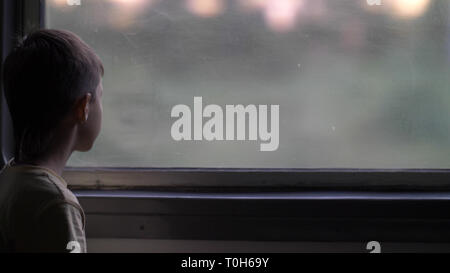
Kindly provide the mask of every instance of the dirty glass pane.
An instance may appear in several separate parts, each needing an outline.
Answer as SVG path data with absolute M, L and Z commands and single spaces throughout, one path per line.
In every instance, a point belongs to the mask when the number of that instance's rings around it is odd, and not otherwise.
M 92 152 L 75 154 L 68 165 L 77 166 L 168 167 L 245 167 L 268 168 L 450 168 L 450 2 L 445 0 L 81 0 L 46 0 L 46 27 L 71 30 L 79 35 L 97 51 L 104 63 L 106 71 L 104 79 L 104 119 L 102 132 Z M 251 140 L 248 133 L 243 140 L 175 140 L 170 131 L 177 118 L 171 117 L 172 107 L 181 104 L 187 105 L 194 115 L 194 97 L 202 97 L 203 110 L 210 104 L 218 105 L 223 111 L 223 136 L 226 132 L 225 105 L 254 105 L 258 111 L 261 105 L 279 105 L 279 145 L 272 151 L 261 151 L 261 144 L 265 142 L 258 133 L 255 140 Z M 193 137 L 195 118 L 191 117 L 191 128 Z M 210 117 L 202 117 L 203 126 Z M 258 129 L 262 121 L 256 119 Z

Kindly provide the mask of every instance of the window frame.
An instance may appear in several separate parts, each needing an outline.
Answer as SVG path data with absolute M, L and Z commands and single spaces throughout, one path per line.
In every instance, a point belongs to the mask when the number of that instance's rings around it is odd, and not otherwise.
M 186 191 L 217 191 L 222 192 L 245 191 L 258 191 L 263 192 L 274 191 L 325 190 L 385 191 L 450 191 L 450 170 L 379 170 L 357 169 L 227 169 L 183 168 L 98 168 L 94 167 L 84 168 L 67 167 L 64 172 L 64 176 L 73 189 L 81 190 L 86 189 L 147 190 L 152 189 Z
M 67 167 L 64 172 L 64 176 L 73 189 L 163 189 L 207 191 L 212 190 L 228 191 L 239 190 L 264 191 L 290 191 L 314 189 L 321 190 L 362 190 L 375 191 L 379 190 L 400 191 L 433 191 L 450 190 L 450 169 L 325 169 L 279 168 L 275 169 L 259 168 L 252 169 L 242 168 L 153 168 L 77 167 Z M 22 35 L 39 28 L 45 28 L 45 0 L 18 0 L 14 1 L 6 0 L 4 4 L 5 19 L 15 23 L 6 33 L 4 26 L 3 38 L 16 32 Z M 5 102 L 1 99 L 2 129 L 2 146 L 1 150 L 4 160 L 10 156 L 13 145 L 13 139 L 11 135 L 11 123 Z M 15 41 L 11 39 L 7 45 L 3 42 L 2 55 L 4 57 Z

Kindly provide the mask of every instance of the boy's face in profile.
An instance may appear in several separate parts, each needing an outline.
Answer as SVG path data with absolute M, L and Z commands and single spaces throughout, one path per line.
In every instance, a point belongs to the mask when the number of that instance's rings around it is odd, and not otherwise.
M 99 134 L 101 128 L 102 116 L 102 99 L 103 87 L 101 79 L 100 82 L 96 90 L 96 94 L 85 101 L 85 103 L 81 103 L 79 107 L 83 107 L 80 111 L 82 111 L 84 115 L 84 122 L 79 126 L 78 139 L 78 144 L 74 150 L 81 151 L 87 151 L 91 149 L 96 139 Z
M 100 132 L 102 117 L 102 104 L 101 100 L 103 88 L 102 83 L 104 68 L 100 59 L 91 48 L 78 36 L 70 32 L 62 30 L 42 29 L 29 34 L 10 52 L 3 65 L 3 87 L 13 123 L 15 143 L 15 163 L 43 166 L 61 173 L 68 159 L 73 151 L 87 151 L 91 149 Z

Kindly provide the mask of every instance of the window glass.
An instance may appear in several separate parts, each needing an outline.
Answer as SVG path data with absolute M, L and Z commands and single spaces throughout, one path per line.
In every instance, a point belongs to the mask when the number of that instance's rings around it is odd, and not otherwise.
M 185 167 L 328 168 L 450 168 L 450 2 L 445 0 L 46 0 L 46 27 L 72 30 L 94 48 L 104 62 L 105 69 L 103 101 L 104 115 L 102 132 L 93 150 L 87 153 L 76 153 L 68 164 L 72 166 Z M 228 119 L 226 106 L 253 106 L 235 131 L 245 130 L 240 140 L 227 140 Z M 172 129 L 180 121 L 179 133 L 191 129 L 191 139 L 199 129 L 202 140 L 175 140 Z M 186 105 L 191 112 L 189 128 L 186 120 L 181 124 L 182 114 L 172 117 L 176 105 Z M 201 98 L 202 111 L 194 108 L 194 97 Z M 213 128 L 205 128 L 212 117 L 216 118 Z M 266 127 L 271 134 L 271 139 L 259 130 Z M 222 135 L 224 140 L 206 140 L 212 136 Z M 277 124 L 279 129 L 277 146 L 274 130 Z M 223 113 L 222 127 L 218 121 L 220 109 Z M 279 118 L 273 120 L 276 110 L 279 105 Z

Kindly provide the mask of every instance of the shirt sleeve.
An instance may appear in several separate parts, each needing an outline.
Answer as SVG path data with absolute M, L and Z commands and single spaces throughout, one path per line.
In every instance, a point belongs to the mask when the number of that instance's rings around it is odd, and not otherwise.
M 24 248 L 18 251 L 29 252 L 45 252 L 68 253 L 86 253 L 86 242 L 84 228 L 84 224 L 82 218 L 82 213 L 79 208 L 68 202 L 57 202 L 47 207 L 38 214 L 35 219 L 35 226 L 28 239 Z

